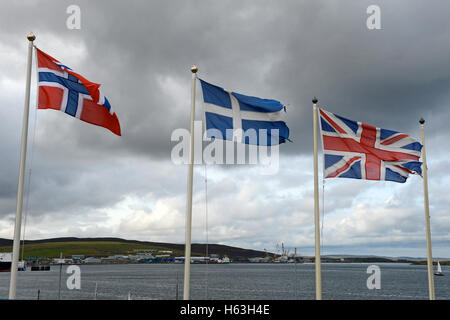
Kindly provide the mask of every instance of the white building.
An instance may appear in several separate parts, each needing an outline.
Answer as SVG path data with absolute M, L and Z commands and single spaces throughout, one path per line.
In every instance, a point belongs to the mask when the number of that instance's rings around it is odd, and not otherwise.
M 88 257 L 83 260 L 83 262 L 86 264 L 100 264 L 102 260 L 100 258 L 92 257 Z

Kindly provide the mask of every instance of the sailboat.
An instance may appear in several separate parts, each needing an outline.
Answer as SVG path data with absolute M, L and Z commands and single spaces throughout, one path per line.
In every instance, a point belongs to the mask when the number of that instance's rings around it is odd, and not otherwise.
M 437 265 L 437 270 L 434 274 L 434 275 L 439 276 L 444 276 L 444 275 L 442 271 L 441 266 L 438 260 Z

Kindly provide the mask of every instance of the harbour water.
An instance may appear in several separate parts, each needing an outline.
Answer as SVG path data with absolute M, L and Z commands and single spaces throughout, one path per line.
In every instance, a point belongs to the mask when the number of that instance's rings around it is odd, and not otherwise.
M 232 264 L 214 264 L 207 265 L 195 264 L 191 266 L 191 300 L 295 300 L 314 299 L 314 264 Z M 91 300 L 95 299 L 96 285 L 97 287 L 97 300 L 127 300 L 129 292 L 132 300 L 169 300 L 182 299 L 184 266 L 180 264 L 125 264 L 121 265 L 80 265 L 81 273 L 81 289 L 68 289 L 66 283 L 69 276 L 66 272 L 67 266 L 63 266 L 61 286 L 61 299 L 78 300 Z M 405 264 L 377 263 L 381 270 L 381 288 L 369 290 L 367 284 L 369 263 L 327 263 L 322 265 L 323 299 L 368 300 L 428 299 L 427 267 Z M 51 271 L 25 271 L 19 273 L 17 292 L 17 299 L 37 299 L 39 289 L 39 298 L 44 300 L 58 299 L 59 289 L 59 266 L 52 266 Z M 443 266 L 444 277 L 435 277 L 436 299 L 450 299 L 450 267 Z M 8 299 L 10 273 L 0 273 L 0 299 Z

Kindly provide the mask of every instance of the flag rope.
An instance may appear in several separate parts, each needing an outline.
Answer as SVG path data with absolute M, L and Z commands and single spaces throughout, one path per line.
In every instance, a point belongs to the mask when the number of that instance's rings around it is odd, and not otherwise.
M 325 201 L 324 202 L 325 194 L 325 178 L 323 178 L 322 181 L 322 212 L 321 229 L 321 233 L 320 231 L 321 237 L 321 252 L 323 252 L 323 229 L 324 225 L 325 207 L 324 205 Z
M 205 300 L 209 299 L 208 298 L 208 287 L 209 265 L 209 241 L 208 218 L 208 184 L 207 169 L 207 165 L 204 161 L 202 155 L 202 162 L 204 162 L 204 172 L 205 194 L 205 232 L 206 240 L 205 255 L 207 259 L 206 261 L 205 282 Z M 202 107 L 202 116 L 203 122 L 202 129 L 206 132 L 207 128 L 206 127 L 205 105 L 203 102 Z M 203 101 L 203 97 L 202 95 L 202 99 Z M 202 94 L 203 96 L 203 91 Z
M 324 207 L 325 199 L 324 201 L 325 195 L 325 178 L 323 178 L 322 181 L 322 215 L 321 222 L 320 239 L 321 243 L 320 244 L 320 251 L 323 256 L 324 252 L 324 240 L 323 231 L 324 225 L 325 209 L 325 205 Z M 321 272 L 321 280 L 323 285 L 323 278 L 324 280 L 323 272 Z M 322 289 L 323 291 L 323 286 Z
M 25 234 L 26 232 L 27 219 L 29 211 L 29 201 L 31 190 L 31 182 L 33 163 L 34 155 L 34 151 L 36 138 L 36 134 L 38 121 L 37 113 L 37 109 L 36 107 L 35 112 L 34 123 L 32 137 L 32 141 L 30 149 L 30 160 L 28 174 L 27 189 L 25 203 L 24 222 L 22 236 L 22 245 L 21 260 L 24 261 Z
M 209 251 L 208 253 L 209 247 L 209 240 L 208 219 L 208 184 L 207 186 L 208 181 L 207 174 L 207 165 L 208 164 L 204 163 L 205 179 L 204 178 L 205 185 L 205 223 L 206 243 L 206 262 L 205 283 L 205 300 L 209 299 L 208 298 L 208 286 L 209 266 Z

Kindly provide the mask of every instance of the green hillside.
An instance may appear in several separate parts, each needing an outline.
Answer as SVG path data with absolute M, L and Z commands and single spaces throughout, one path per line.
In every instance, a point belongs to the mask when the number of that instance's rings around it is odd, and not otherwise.
M 135 243 L 113 242 L 93 241 L 91 242 L 52 242 L 48 243 L 26 244 L 24 248 L 24 257 L 46 257 L 50 258 L 55 257 L 59 257 L 61 252 L 67 257 L 73 255 L 96 256 L 101 257 L 120 254 L 126 254 L 134 252 L 134 250 L 151 249 L 164 250 L 167 248 L 156 247 Z M 0 248 L 0 252 L 12 252 L 12 246 L 4 246 Z M 182 255 L 182 252 L 178 253 L 174 252 L 175 255 Z
M 25 241 L 24 250 L 24 258 L 29 257 L 41 257 L 54 258 L 59 257 L 61 252 L 65 258 L 74 255 L 78 255 L 104 257 L 114 255 L 123 255 L 132 254 L 140 250 L 151 250 L 172 251 L 172 256 L 184 256 L 184 244 L 177 244 L 139 241 L 114 238 L 54 238 L 56 239 L 33 240 Z M 215 244 L 192 244 L 192 256 L 205 256 L 207 249 L 209 254 L 217 254 L 221 256 L 225 255 L 231 258 L 263 257 L 265 253 L 260 251 L 243 249 L 241 248 Z M 12 252 L 12 240 L 0 239 L 0 252 Z M 22 255 L 22 245 L 20 251 Z

